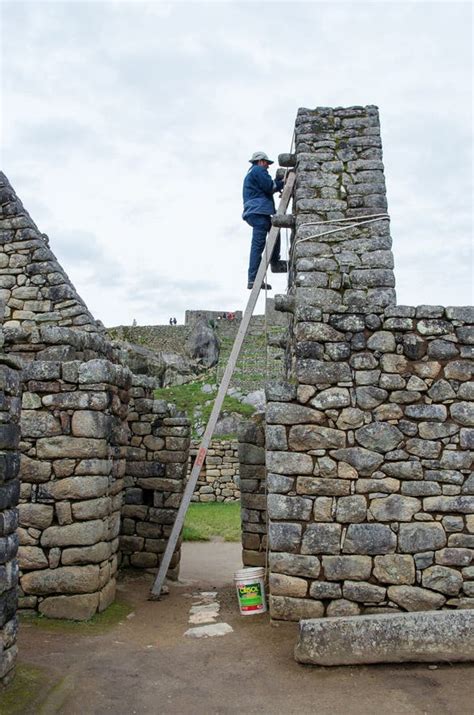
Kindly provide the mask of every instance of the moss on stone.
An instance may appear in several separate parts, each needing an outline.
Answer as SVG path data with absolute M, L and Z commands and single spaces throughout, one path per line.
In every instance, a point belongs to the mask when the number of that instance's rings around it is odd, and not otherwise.
M 127 616 L 132 611 L 132 607 L 124 601 L 116 601 L 104 611 L 96 614 L 89 621 L 79 621 L 51 619 L 38 614 L 20 614 L 20 622 L 39 628 L 57 632 L 74 633 L 88 635 L 102 632 L 115 626 Z

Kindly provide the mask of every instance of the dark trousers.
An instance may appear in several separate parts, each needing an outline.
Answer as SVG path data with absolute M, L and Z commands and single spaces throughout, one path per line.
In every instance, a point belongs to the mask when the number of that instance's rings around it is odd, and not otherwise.
M 252 227 L 252 237 L 249 262 L 248 275 L 248 282 L 254 282 L 265 246 L 267 234 L 271 227 L 271 216 L 262 214 L 249 214 L 244 220 Z M 280 237 L 278 237 L 271 258 L 272 263 L 280 260 Z

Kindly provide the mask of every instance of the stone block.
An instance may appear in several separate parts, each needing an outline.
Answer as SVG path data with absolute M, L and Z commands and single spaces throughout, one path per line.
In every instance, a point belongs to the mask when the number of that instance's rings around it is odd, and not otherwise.
M 389 599 L 407 611 L 427 611 L 439 609 L 443 606 L 446 600 L 444 596 L 427 589 L 409 585 L 395 585 L 389 587 L 387 593 Z
M 293 576 L 298 576 L 310 578 L 317 578 L 320 571 L 320 560 L 315 556 L 303 555 L 280 552 L 278 553 L 270 553 L 269 558 L 270 570 L 271 572 L 287 574 Z
M 108 606 L 112 604 L 115 599 L 116 589 L 116 583 L 115 579 L 111 579 L 101 590 L 99 596 L 99 612 L 104 611 Z
M 444 566 L 436 565 L 423 570 L 422 581 L 423 586 L 446 595 L 450 595 L 454 596 L 458 595 L 463 583 L 463 579 L 461 573 L 455 569 Z
M 336 517 L 336 521 L 343 523 L 359 523 L 365 521 L 367 516 L 367 503 L 365 497 L 358 495 L 340 497 L 337 502 Z
M 37 444 L 37 456 L 41 459 L 52 459 L 68 457 L 81 459 L 94 458 L 104 458 L 108 456 L 108 442 L 104 439 L 96 439 L 66 436 L 51 437 L 38 439 Z
M 90 499 L 85 501 L 72 503 L 71 507 L 73 516 L 75 520 L 88 520 L 102 518 L 108 516 L 112 510 L 112 501 L 110 497 L 101 497 L 97 499 Z
M 349 406 L 350 404 L 350 396 L 347 388 L 333 387 L 319 392 L 311 401 L 312 406 L 319 410 L 334 409 Z
M 294 474 L 299 475 L 311 474 L 313 470 L 313 461 L 310 455 L 286 452 L 269 452 L 266 453 L 266 466 L 268 471 L 286 475 Z
M 328 524 L 309 524 L 306 529 L 303 535 L 301 550 L 301 554 L 337 554 L 340 550 L 341 537 L 342 529 L 340 524 L 326 523 Z
M 344 447 L 346 443 L 346 435 L 343 431 L 321 426 L 311 425 L 298 425 L 291 427 L 289 434 L 289 446 L 291 450 L 302 451 L 312 449 L 331 449 Z
M 472 549 L 462 548 L 445 548 L 436 552 L 435 557 L 436 564 L 454 566 L 469 566 L 474 556 Z
M 269 545 L 271 551 L 280 551 L 294 553 L 298 551 L 300 545 L 302 530 L 302 525 L 295 523 L 274 523 L 270 522 L 269 529 Z
M 305 579 L 281 574 L 271 573 L 269 579 L 270 594 L 275 595 L 286 596 L 299 598 L 303 598 L 307 595 L 308 587 L 308 583 Z
M 31 527 L 42 530 L 50 526 L 53 520 L 54 512 L 54 508 L 48 505 L 33 503 L 25 503 L 19 505 L 19 522 L 22 527 L 26 528 Z
M 95 520 L 61 526 L 52 526 L 44 530 L 41 537 L 41 545 L 47 547 L 74 545 L 90 545 L 101 541 L 104 537 L 106 533 L 106 524 L 101 520 Z
M 376 452 L 360 447 L 350 447 L 348 448 L 335 450 L 330 453 L 333 458 L 346 462 L 353 466 L 361 476 L 370 476 L 382 463 L 384 459 L 382 455 Z
M 474 513 L 474 496 L 468 495 L 462 495 L 458 496 L 450 496 L 428 497 L 423 500 L 423 507 L 426 512 L 448 512 L 470 514 Z
M 318 411 L 303 405 L 287 403 L 267 403 L 266 420 L 268 424 L 275 424 L 290 425 L 311 423 L 320 424 L 324 418 Z
M 364 603 L 380 603 L 384 601 L 386 596 L 386 589 L 382 587 L 366 582 L 360 581 L 352 581 L 346 580 L 343 585 L 343 597 L 349 600 Z
M 297 662 L 321 666 L 400 662 L 466 662 L 474 659 L 474 612 L 466 610 L 433 613 L 387 614 L 332 619 L 302 620 L 295 652 Z
M 315 599 L 336 599 L 342 597 L 342 590 L 341 585 L 336 583 L 323 581 L 314 581 L 310 586 L 310 596 Z
M 298 477 L 297 480 L 296 490 L 298 494 L 329 496 L 342 496 L 350 494 L 350 481 L 345 479 L 326 478 L 306 477 Z
M 71 430 L 74 437 L 92 437 L 97 439 L 106 438 L 110 438 L 112 426 L 112 420 L 110 416 L 96 410 L 76 410 L 72 416 L 71 423 Z
M 81 621 L 88 620 L 96 613 L 99 603 L 99 593 L 92 593 L 88 594 L 67 596 L 55 596 L 47 598 L 40 602 L 39 607 L 39 612 L 43 615 L 49 618 Z
M 36 571 L 22 575 L 20 580 L 22 589 L 26 594 L 40 595 L 54 593 L 85 593 L 97 591 L 99 584 L 99 565 L 88 565 L 86 566 L 63 567 L 41 571 Z
M 302 618 L 321 618 L 324 614 L 324 606 L 320 601 L 316 601 L 312 599 L 297 598 L 282 596 L 270 596 L 269 602 L 270 606 L 270 617 L 276 620 L 293 621 L 298 621 Z
M 407 553 L 415 553 L 443 548 L 446 544 L 446 535 L 441 523 L 414 523 L 412 524 L 401 524 L 399 530 L 399 545 L 400 551 Z
M 360 606 L 355 602 L 342 598 L 330 602 L 327 607 L 326 616 L 329 618 L 337 618 L 347 616 L 352 616 L 360 614 Z
M 21 570 L 27 570 L 48 568 L 49 563 L 42 549 L 35 546 L 19 546 L 18 551 L 18 558 Z
M 112 550 L 112 546 L 110 542 L 102 542 L 89 546 L 78 548 L 67 548 L 62 550 L 61 561 L 62 565 L 66 566 L 71 565 L 81 564 L 100 563 L 106 560 L 111 556 Z
M 71 477 L 49 482 L 45 484 L 40 485 L 38 491 L 38 498 L 43 499 L 59 500 L 68 499 L 85 499 L 99 497 L 105 494 L 108 490 L 109 486 L 109 482 L 108 478 L 103 476 L 93 477 L 82 476 L 80 477 Z
M 393 494 L 386 497 L 373 499 L 370 503 L 370 511 L 375 521 L 388 522 L 408 522 L 412 520 L 414 515 L 421 510 L 421 500 L 407 496 L 402 496 L 397 494 Z
M 384 453 L 394 449 L 403 441 L 403 435 L 398 428 L 393 425 L 382 422 L 374 422 L 355 431 L 355 437 L 357 442 L 367 449 Z
M 21 432 L 23 438 L 36 438 L 61 435 L 62 430 L 60 422 L 53 414 L 37 410 L 22 410 L 21 415 Z
M 397 540 L 395 533 L 387 526 L 380 524 L 349 524 L 343 544 L 343 552 L 347 554 L 366 554 L 373 555 L 390 553 L 394 552 L 396 548 Z
M 269 494 L 267 498 L 267 508 L 268 514 L 271 519 L 282 520 L 295 520 L 308 521 L 311 514 L 313 504 L 311 499 L 306 499 L 302 497 L 294 496 L 284 496 L 277 494 Z
M 415 581 L 415 565 L 413 557 L 409 555 L 397 554 L 387 554 L 374 557 L 374 568 L 373 575 L 379 582 L 397 585 L 412 585 Z

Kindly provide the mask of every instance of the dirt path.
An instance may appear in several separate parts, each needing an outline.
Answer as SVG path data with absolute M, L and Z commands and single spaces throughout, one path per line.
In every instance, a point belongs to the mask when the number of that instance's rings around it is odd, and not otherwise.
M 440 666 L 434 670 L 424 665 L 329 668 L 311 668 L 298 665 L 291 656 L 297 634 L 295 625 L 270 626 L 268 616 L 240 617 L 230 579 L 233 569 L 239 566 L 237 544 L 189 544 L 183 564 L 183 575 L 188 579 L 207 574 L 205 579 L 171 587 L 171 594 L 159 602 L 147 601 L 151 577 L 126 575 L 120 586 L 120 598 L 132 605 L 132 613 L 106 632 L 92 635 L 85 632 L 49 631 L 27 623 L 20 629 L 20 662 L 43 669 L 45 673 L 44 692 L 56 684 L 41 701 L 23 708 L 22 713 L 85 715 L 149 713 L 202 715 L 236 713 L 280 714 L 356 715 L 382 713 L 416 715 L 424 713 L 463 715 L 472 712 L 472 688 L 474 665 Z M 221 609 L 219 620 L 230 625 L 234 631 L 224 636 L 197 640 L 184 637 L 194 593 L 199 589 L 209 590 L 216 585 Z

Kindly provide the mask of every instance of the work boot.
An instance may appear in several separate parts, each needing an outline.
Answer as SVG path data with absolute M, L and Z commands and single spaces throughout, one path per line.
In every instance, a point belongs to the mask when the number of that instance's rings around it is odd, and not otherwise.
M 261 287 L 261 289 L 272 290 L 272 286 L 268 284 L 264 284 L 266 283 L 263 281 Z M 252 289 L 254 286 L 254 281 L 249 281 L 247 287 L 248 289 Z
M 284 260 L 277 260 L 279 261 L 275 261 L 271 262 L 270 266 L 272 274 L 273 273 L 284 273 L 288 272 L 288 262 Z

